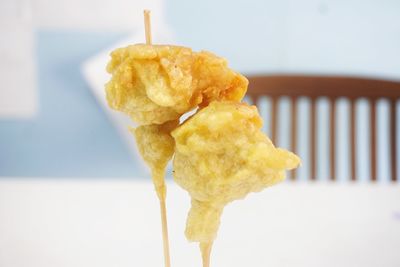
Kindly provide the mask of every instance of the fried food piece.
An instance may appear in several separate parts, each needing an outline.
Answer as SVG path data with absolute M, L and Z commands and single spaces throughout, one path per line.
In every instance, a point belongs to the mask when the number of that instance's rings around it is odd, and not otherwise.
M 174 121 L 170 121 L 160 125 L 152 124 L 154 125 L 142 125 L 135 129 L 131 128 L 130 130 L 135 136 L 139 151 L 145 161 L 151 169 L 153 182 L 158 196 L 161 200 L 165 200 L 166 190 L 164 178 L 166 166 L 174 153 L 175 146 L 175 142 L 171 135 L 171 131 L 177 127 L 180 121 L 176 120 Z
M 162 224 L 162 230 L 164 253 L 165 266 L 170 266 L 169 245 L 166 204 L 166 187 L 164 178 L 165 174 L 166 166 L 174 153 L 175 143 L 171 135 L 171 131 L 179 125 L 179 120 L 175 120 L 166 122 L 160 125 L 156 124 L 148 125 L 142 125 L 135 129 L 134 128 L 130 129 L 135 136 L 139 151 L 145 161 L 151 169 L 153 183 L 160 203 L 160 212 Z
M 268 138 L 261 130 L 262 120 L 257 111 L 256 107 L 241 103 L 227 102 L 213 102 L 208 106 L 203 108 L 172 132 L 175 142 L 175 156 L 173 162 L 175 181 L 189 193 L 192 199 L 192 206 L 189 212 L 185 234 L 188 240 L 199 242 L 204 247 L 215 239 L 220 222 L 220 217 L 225 205 L 234 200 L 244 198 L 248 193 L 260 191 L 266 187 L 273 185 L 283 180 L 285 176 L 285 170 L 296 168 L 301 163 L 297 155 L 283 149 L 276 148 Z
M 111 53 L 111 60 L 106 69 L 112 75 L 111 79 L 106 85 L 106 96 L 110 107 L 123 112 L 130 116 L 132 120 L 141 125 L 158 124 L 177 119 L 183 114 L 198 106 L 206 106 L 209 102 L 222 100 L 241 101 L 247 89 L 248 82 L 246 78 L 228 68 L 226 60 L 208 52 L 194 52 L 189 48 L 177 46 L 155 45 L 148 45 L 139 44 L 117 49 Z

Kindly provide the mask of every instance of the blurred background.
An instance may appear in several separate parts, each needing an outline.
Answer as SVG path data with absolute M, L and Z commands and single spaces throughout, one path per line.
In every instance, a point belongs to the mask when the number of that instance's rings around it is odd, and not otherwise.
M 400 80 L 400 3 L 395 0 L 373 1 L 319 1 L 315 0 L 289 1 L 204 1 L 200 4 L 177 0 L 129 1 L 93 1 L 5 0 L 1 2 L 1 43 L 0 140 L 0 176 L 17 177 L 126 177 L 146 175 L 146 169 L 138 159 L 132 138 L 124 132 L 128 121 L 121 115 L 114 114 L 104 106 L 102 85 L 108 80 L 104 70 L 109 51 L 115 46 L 144 41 L 142 11 L 145 7 L 152 10 L 153 34 L 156 42 L 180 44 L 191 47 L 195 50 L 209 50 L 228 59 L 232 68 L 246 74 L 269 74 L 284 73 L 327 74 L 365 76 Z M 325 136 L 324 104 L 322 99 L 320 106 L 320 143 L 318 177 L 327 179 L 328 140 Z M 384 119 L 380 134 L 383 144 L 378 152 L 382 161 L 378 176 L 384 181 L 388 169 L 384 138 Z M 348 177 L 347 153 L 339 158 L 339 179 Z M 280 127 L 278 145 L 288 147 L 287 127 L 284 121 Z M 368 157 L 368 141 L 361 136 L 359 154 Z M 368 170 L 361 162 L 358 166 L 360 177 L 368 179 Z M 344 123 L 343 127 L 347 127 L 345 111 L 347 103 L 338 103 L 344 114 L 338 121 Z M 362 111 L 366 106 L 360 101 L 360 129 L 364 128 Z M 378 106 L 379 114 L 386 112 L 387 107 L 384 102 Z M 307 177 L 310 171 L 304 166 L 299 177 Z M 284 99 L 279 105 L 284 114 L 287 106 Z M 308 123 L 306 118 L 300 119 L 300 126 Z M 265 105 L 267 120 L 269 106 L 267 101 Z M 307 156 L 300 146 L 299 153 Z M 267 133 L 269 120 L 265 121 Z M 307 102 L 300 109 L 307 109 Z M 307 145 L 307 139 L 299 144 Z
M 35 214 L 23 217 L 18 210 L 21 196 L 26 202 L 40 203 L 46 207 L 50 201 L 34 202 L 40 199 L 41 190 L 35 190 L 31 199 L 23 198 L 25 192 L 29 195 L 29 186 L 19 190 L 14 184 L 47 180 L 39 186 L 54 198 L 58 191 L 45 183 L 86 180 L 98 183 L 109 178 L 132 181 L 148 181 L 149 171 L 138 156 L 133 138 L 127 133 L 127 125 L 134 125 L 122 115 L 108 109 L 105 103 L 103 86 L 108 77 L 104 70 L 111 50 L 116 47 L 145 41 L 143 27 L 143 9 L 151 9 L 154 42 L 177 44 L 191 47 L 195 50 L 208 50 L 228 59 L 230 67 L 246 75 L 275 74 L 347 75 L 400 81 L 400 0 L 283 0 L 279 1 L 261 0 L 232 1 L 138 0 L 96 1 L 92 0 L 0 0 L 0 184 L 0 232 L 9 233 L 4 240 L 0 234 L 0 263 L 1 267 L 28 266 L 16 260 L 19 255 L 28 255 L 34 246 L 31 242 L 21 251 L 19 230 L 25 227 L 21 220 L 34 220 Z M 377 171 L 378 183 L 392 191 L 378 193 L 388 199 L 379 198 L 379 204 L 391 203 L 397 207 L 388 211 L 391 222 L 395 222 L 385 234 L 374 233 L 366 242 L 382 241 L 397 244 L 400 239 L 400 215 L 398 183 L 390 183 L 389 103 L 383 99 L 377 103 Z M 361 99 L 357 104 L 357 171 L 361 184 L 367 184 L 371 176 L 368 160 L 370 156 L 368 125 L 368 101 Z M 317 134 L 318 152 L 317 179 L 329 181 L 329 108 L 327 99 L 317 101 Z M 349 140 L 345 133 L 349 128 L 349 101 L 338 100 L 337 112 L 338 139 L 344 140 L 337 147 L 337 182 L 346 184 L 349 179 Z M 305 163 L 309 160 L 308 116 L 311 104 L 305 99 L 299 99 L 299 129 L 298 152 Z M 289 99 L 284 98 L 279 101 L 278 108 L 282 118 L 278 123 L 277 145 L 289 149 Z M 260 108 L 265 120 L 264 130 L 271 135 L 270 119 L 271 101 L 265 97 Z M 97 199 L 111 210 L 125 201 L 120 199 L 114 203 L 111 197 L 106 201 L 100 192 L 108 192 L 107 186 L 95 189 Z M 387 265 L 370 262 L 368 266 L 400 266 L 400 258 L 388 252 Z M 310 175 L 310 164 L 303 164 L 298 173 L 298 180 L 305 182 Z M 352 201 L 352 193 L 332 195 L 332 203 L 337 203 L 335 197 L 343 197 Z M 374 218 L 381 206 L 373 206 L 365 218 Z M 119 221 L 102 221 L 98 216 L 90 219 L 111 226 Z M 85 201 L 90 198 L 83 189 L 76 195 Z M 363 191 L 363 201 L 376 193 Z M 74 198 L 63 191 L 67 200 L 55 203 L 67 203 Z M 397 101 L 397 125 L 400 125 L 400 107 Z M 101 226 L 96 224 L 96 235 L 104 234 Z M 93 193 L 88 181 L 81 188 Z M 13 214 L 15 221 L 5 221 L 6 214 Z M 59 250 L 48 263 L 60 264 L 56 260 Z M 59 266 L 82 266 L 69 261 Z M 382 224 L 372 219 L 371 229 Z M 280 258 L 281 266 L 294 266 Z M 129 266 L 119 262 L 107 266 Z M 307 266 L 319 266 L 316 262 L 309 261 Z M 303 206 L 310 208 L 314 202 L 306 202 Z M 345 256 L 341 266 L 358 266 L 346 264 Z M 279 197 L 286 198 L 284 189 Z M 68 213 L 69 219 L 78 214 Z M 400 152 L 400 141 L 395 149 Z M 359 218 L 358 225 L 366 223 Z M 86 232 L 93 228 L 87 224 Z M 400 166 L 400 156 L 395 163 Z M 337 211 L 343 206 L 334 206 Z

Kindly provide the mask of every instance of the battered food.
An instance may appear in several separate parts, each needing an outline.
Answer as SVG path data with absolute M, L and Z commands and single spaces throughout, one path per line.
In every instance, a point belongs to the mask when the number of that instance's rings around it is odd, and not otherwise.
M 228 68 L 226 60 L 204 51 L 200 52 L 194 52 L 189 48 L 177 46 L 137 44 L 117 49 L 111 53 L 111 60 L 106 69 L 113 76 L 106 86 L 106 96 L 110 107 L 116 110 L 121 111 L 130 116 L 132 120 L 141 125 L 154 124 L 160 124 L 177 119 L 183 114 L 198 106 L 206 106 L 209 102 L 225 100 L 240 101 L 246 92 L 248 83 L 246 78 Z
M 153 182 L 155 186 L 155 189 L 160 199 L 165 199 L 166 191 L 164 178 L 166 166 L 174 154 L 174 149 L 175 143 L 170 134 L 173 129 L 179 124 L 179 121 L 170 121 L 160 125 L 143 125 L 136 128 L 131 128 L 131 132 L 135 135 L 139 151 L 146 163 L 151 169 Z
M 294 153 L 275 147 L 265 134 L 261 132 L 262 120 L 257 111 L 256 107 L 241 103 L 229 102 L 212 102 L 210 105 L 201 110 L 172 132 L 176 145 L 173 163 L 175 181 L 183 188 L 188 191 L 192 199 L 192 206 L 188 216 L 185 234 L 188 240 L 199 242 L 204 249 L 215 239 L 220 222 L 220 217 L 225 205 L 234 200 L 244 198 L 248 193 L 260 191 L 266 187 L 273 185 L 283 180 L 285 176 L 285 170 L 296 168 L 300 164 L 300 160 Z
M 224 207 L 234 200 L 244 198 L 249 192 L 257 192 L 284 179 L 285 171 L 297 167 L 301 160 L 294 154 L 283 149 L 276 148 L 261 130 L 262 120 L 255 107 L 240 102 L 247 89 L 248 81 L 244 76 L 228 68 L 226 60 L 206 51 L 194 52 L 189 48 L 177 46 L 137 44 L 115 50 L 112 54 L 107 69 L 112 76 L 106 87 L 106 96 L 110 107 L 126 114 L 140 126 L 131 130 L 136 139 L 140 153 L 151 169 L 153 181 L 160 203 L 163 228 L 164 251 L 166 266 L 169 266 L 169 252 L 165 203 L 166 191 L 164 179 L 166 165 L 175 152 L 173 163 L 174 180 L 183 188 L 188 191 L 192 199 L 192 206 L 189 212 L 185 233 L 188 240 L 199 242 L 203 258 L 203 266 L 209 266 L 209 258 L 212 242 L 216 237 Z M 198 107 L 198 111 L 179 126 L 179 120 L 182 115 Z

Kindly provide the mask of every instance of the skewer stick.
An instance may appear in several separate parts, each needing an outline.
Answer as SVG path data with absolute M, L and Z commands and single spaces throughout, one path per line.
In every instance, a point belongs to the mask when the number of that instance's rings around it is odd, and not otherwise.
M 151 27 L 150 14 L 150 10 L 144 10 L 144 19 L 145 33 L 146 43 L 147 45 L 151 45 L 152 44 Z
M 156 187 L 157 193 L 159 199 L 160 205 L 160 212 L 162 224 L 162 235 L 163 243 L 164 259 L 165 267 L 170 267 L 170 258 L 169 247 L 168 228 L 166 211 L 165 194 L 165 184 L 162 184 L 164 188 L 160 188 Z M 144 10 L 144 18 L 145 34 L 146 42 L 147 46 L 152 44 L 151 31 L 150 10 Z M 161 178 L 164 179 L 164 177 Z M 161 192 L 164 191 L 163 193 Z
M 200 248 L 202 256 L 203 267 L 210 267 L 210 258 L 212 246 L 213 243 L 212 242 L 209 242 L 205 243 L 200 243 Z
M 163 245 L 164 257 L 164 261 L 165 267 L 170 267 L 170 258 L 169 247 L 168 228 L 166 210 L 166 206 L 165 199 L 163 200 L 160 199 L 160 206 L 162 225 Z

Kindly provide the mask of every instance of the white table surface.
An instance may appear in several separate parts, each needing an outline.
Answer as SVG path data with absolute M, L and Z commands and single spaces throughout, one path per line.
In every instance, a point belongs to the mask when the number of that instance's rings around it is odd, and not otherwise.
M 237 201 L 226 208 L 219 234 L 213 250 L 212 267 L 259 266 L 342 266 L 380 266 L 391 267 L 400 266 L 400 186 L 390 185 L 284 183 L 258 194 L 252 194 L 243 201 Z M 125 180 L 90 180 L 64 179 L 60 180 L 0 179 L 0 267 L 67 267 L 163 266 L 158 203 L 150 183 Z M 170 183 L 168 197 L 169 224 L 173 267 L 201 266 L 197 245 L 188 243 L 183 236 L 186 213 L 189 207 L 189 198 L 180 188 Z

